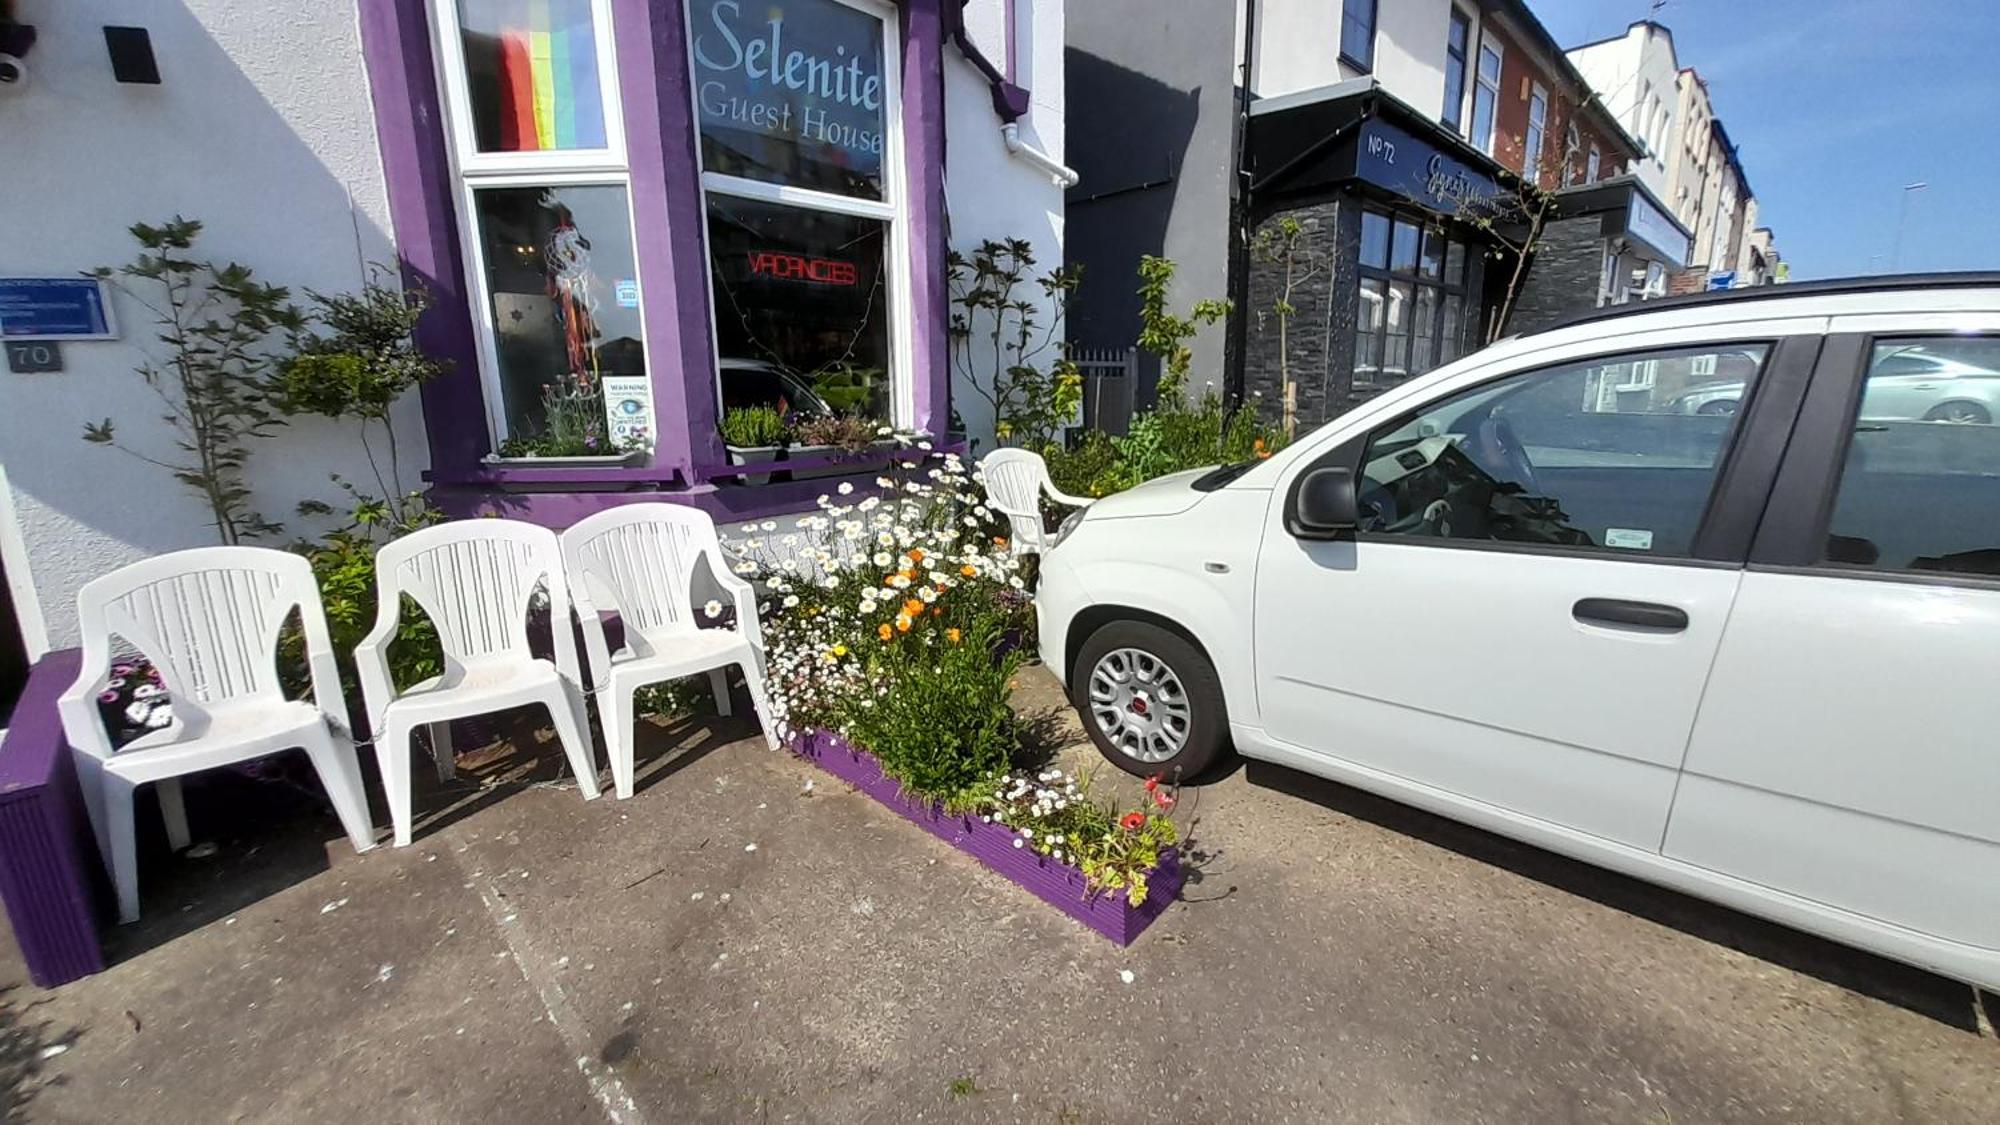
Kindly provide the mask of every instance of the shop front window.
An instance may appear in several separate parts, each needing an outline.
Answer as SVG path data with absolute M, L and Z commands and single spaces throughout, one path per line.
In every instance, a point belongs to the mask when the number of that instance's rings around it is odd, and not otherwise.
M 1468 246 L 1435 227 L 1425 227 L 1417 220 L 1369 209 L 1362 212 L 1353 386 L 1365 389 L 1391 386 L 1457 358 L 1465 349 L 1465 296 Z
M 436 0 L 443 75 L 479 337 L 478 349 L 489 424 L 500 451 L 543 456 L 612 455 L 650 446 L 652 403 L 646 363 L 625 153 L 617 100 L 608 0 Z
M 867 0 L 688 0 L 690 54 L 698 115 L 720 411 L 772 406 L 800 420 L 836 412 L 873 423 L 910 424 L 903 256 L 892 10 Z

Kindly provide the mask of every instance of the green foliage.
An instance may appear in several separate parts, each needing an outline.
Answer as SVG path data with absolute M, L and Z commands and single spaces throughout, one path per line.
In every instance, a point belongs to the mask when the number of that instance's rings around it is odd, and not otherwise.
M 292 547 L 311 564 L 321 595 L 346 694 L 359 715 L 360 693 L 351 660 L 354 649 L 374 625 L 377 607 L 376 553 L 381 543 L 443 520 L 443 514 L 429 505 L 422 493 L 408 493 L 396 507 L 403 515 L 393 517 L 389 503 L 360 495 L 344 482 L 338 482 L 356 498 L 351 520 L 313 542 L 299 542 Z M 397 632 L 386 649 L 393 681 L 400 689 L 443 672 L 442 650 L 430 618 L 405 599 Z M 287 662 L 296 661 L 296 637 L 286 637 Z
M 269 436 L 283 421 L 267 395 L 266 377 L 273 361 L 265 346 L 276 333 L 299 330 L 305 321 L 285 288 L 256 282 L 250 267 L 198 258 L 192 253 L 203 224 L 178 216 L 158 226 L 140 223 L 128 228 L 142 250 L 127 266 L 98 268 L 91 275 L 112 282 L 153 314 L 156 340 L 166 355 L 163 361 L 148 360 L 136 370 L 165 405 L 164 421 L 174 430 L 180 456 L 169 461 L 120 443 L 113 418 L 84 426 L 84 441 L 112 447 L 162 469 L 204 498 L 220 541 L 228 545 L 280 530 L 254 510 L 245 472 L 251 439 Z
M 788 436 L 785 420 L 775 407 L 758 405 L 732 408 L 724 413 L 720 426 L 724 441 L 729 445 L 739 447 L 766 447 L 784 444 Z
M 1001 630 L 990 618 L 967 627 L 955 626 L 957 639 L 932 626 L 895 632 L 870 654 L 872 679 L 883 686 L 876 694 L 855 700 L 843 712 L 849 738 L 868 749 L 880 760 L 885 774 L 898 780 L 908 791 L 947 802 L 1008 769 L 1020 744 L 1018 722 L 1009 702 L 1014 676 L 1025 657 L 1020 650 L 999 653 Z
M 982 241 L 969 259 L 952 250 L 947 273 L 952 308 L 949 330 L 953 366 L 961 379 L 992 406 L 997 438 L 1003 443 L 1040 451 L 1054 446 L 1057 435 L 1075 418 L 1082 396 L 1082 375 L 1059 338 L 1067 307 L 1081 278 L 1080 270 L 1061 268 L 1036 276 L 1033 248 L 1026 240 Z M 1036 288 L 1053 312 L 1045 331 L 1038 320 L 1039 303 L 1026 295 Z
M 826 404 L 839 414 L 860 417 L 874 411 L 885 372 L 880 367 L 866 367 L 842 360 L 813 377 L 813 389 Z
M 542 399 L 544 422 L 540 433 L 519 437 L 511 437 L 501 444 L 501 455 L 511 457 L 565 457 L 610 455 L 620 452 L 606 435 L 605 409 L 601 383 L 566 373 L 556 381 L 544 385 Z
M 1203 299 L 1197 301 L 1185 317 L 1167 310 L 1168 292 L 1176 267 L 1171 260 L 1144 254 L 1139 267 L 1142 327 L 1137 343 L 1140 348 L 1163 359 L 1166 368 L 1157 385 L 1157 400 L 1162 409 L 1183 405 L 1187 379 L 1192 361 L 1192 350 L 1187 344 L 1201 329 L 1225 318 L 1232 307 L 1227 300 Z
M 1120 437 L 1095 432 L 1085 433 L 1074 449 L 1050 449 L 1045 452 L 1052 479 L 1060 490 L 1095 497 L 1119 491 L 1160 476 L 1189 469 L 1266 457 L 1284 444 L 1282 433 L 1259 422 L 1250 410 L 1229 411 L 1212 391 L 1191 407 L 1184 391 L 1193 356 L 1189 342 L 1200 330 L 1227 315 L 1230 306 L 1225 301 L 1199 300 L 1185 317 L 1166 310 L 1167 291 L 1176 267 L 1170 260 L 1146 256 L 1140 265 L 1142 330 L 1138 345 L 1162 357 L 1166 368 L 1159 380 L 1157 406 L 1133 418 L 1127 435 Z
M 971 1097 L 980 1092 L 975 1079 L 970 1076 L 963 1076 L 952 1079 L 947 1088 L 948 1095 L 954 1100 L 959 1100 Z
M 634 714 L 665 720 L 693 715 L 714 713 L 714 698 L 707 674 L 681 678 L 642 686 L 636 690 L 634 700 Z
M 414 332 L 431 299 L 426 289 L 405 290 L 379 281 L 384 272 L 379 266 L 359 294 L 330 295 L 313 292 L 310 321 L 323 331 L 293 333 L 293 354 L 278 363 L 271 387 L 279 408 L 290 414 L 313 414 L 336 420 L 353 420 L 390 520 L 400 522 L 409 519 L 392 407 L 404 394 L 448 370 L 451 364 L 428 356 L 415 345 Z M 385 475 L 369 433 L 378 424 L 384 431 L 389 469 Z

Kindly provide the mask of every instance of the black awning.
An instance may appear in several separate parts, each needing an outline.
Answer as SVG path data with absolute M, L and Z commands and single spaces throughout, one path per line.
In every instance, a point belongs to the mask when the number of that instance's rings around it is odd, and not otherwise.
M 1374 81 L 1365 79 L 1252 103 L 1246 134 L 1246 161 L 1253 204 L 1357 184 L 1394 196 L 1442 216 L 1470 217 L 1504 193 L 1504 168 L 1379 87 Z

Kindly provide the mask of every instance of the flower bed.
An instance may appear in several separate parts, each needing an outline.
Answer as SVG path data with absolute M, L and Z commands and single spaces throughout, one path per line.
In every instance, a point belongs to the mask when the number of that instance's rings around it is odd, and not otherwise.
M 1183 877 L 1176 848 L 1164 848 L 1146 883 L 1143 897 L 1135 906 L 1126 895 L 1093 890 L 1082 869 L 1026 847 L 1017 831 L 988 817 L 948 812 L 939 804 L 909 795 L 900 783 L 884 774 L 875 756 L 851 746 L 841 737 L 820 730 L 796 734 L 788 741 L 792 751 L 839 778 L 1058 909 L 1121 945 L 1128 945 L 1177 898 Z
M 1010 702 L 1016 673 L 1032 648 L 1033 614 L 1021 561 L 1009 549 L 1004 520 L 986 505 L 980 475 L 959 457 L 904 438 L 891 474 L 878 480 L 879 494 L 857 497 L 848 483 L 785 534 L 773 520 L 746 527 L 736 571 L 762 584 L 767 695 L 775 728 L 797 750 L 1117 941 L 1128 941 L 1172 899 L 1180 883 L 1175 789 L 1155 779 L 1124 802 L 1090 790 L 1090 782 L 1053 769 L 1028 741 Z

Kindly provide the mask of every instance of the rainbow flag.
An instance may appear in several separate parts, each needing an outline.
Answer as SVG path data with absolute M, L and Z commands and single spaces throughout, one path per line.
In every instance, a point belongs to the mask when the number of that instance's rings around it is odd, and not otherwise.
M 500 147 L 504 152 L 605 147 L 606 143 L 599 78 L 589 0 L 526 0 L 524 25 L 509 27 L 501 32 L 498 74 L 500 99 Z

